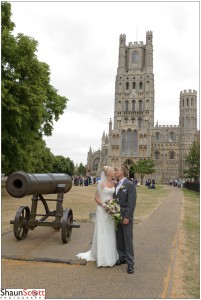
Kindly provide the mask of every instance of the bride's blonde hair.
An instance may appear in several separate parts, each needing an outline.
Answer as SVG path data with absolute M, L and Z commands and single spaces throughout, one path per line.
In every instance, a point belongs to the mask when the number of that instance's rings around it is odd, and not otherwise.
M 104 166 L 102 169 L 102 170 L 104 173 L 107 178 L 109 172 L 114 170 L 113 167 L 109 166 Z

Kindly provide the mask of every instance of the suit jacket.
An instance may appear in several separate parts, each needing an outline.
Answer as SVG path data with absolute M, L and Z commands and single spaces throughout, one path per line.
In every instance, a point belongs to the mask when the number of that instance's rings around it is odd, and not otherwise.
M 136 188 L 134 184 L 129 180 L 126 178 L 120 187 L 118 191 L 116 196 L 115 196 L 118 200 L 120 205 L 121 213 L 122 217 L 131 220 L 133 220 L 133 216 L 136 204 L 136 199 L 137 197 L 136 192 Z

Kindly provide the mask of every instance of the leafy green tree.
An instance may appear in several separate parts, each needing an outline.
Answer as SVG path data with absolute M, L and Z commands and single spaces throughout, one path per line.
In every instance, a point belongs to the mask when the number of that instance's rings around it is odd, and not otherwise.
M 74 165 L 73 161 L 70 160 L 70 158 L 66 158 L 62 156 L 55 156 L 54 158 L 53 169 L 53 173 L 65 173 L 71 176 L 72 175 L 74 174 Z
M 155 162 L 151 159 L 142 159 L 130 166 L 130 171 L 134 173 L 138 173 L 140 175 L 141 181 L 141 186 L 143 183 L 143 179 L 146 174 L 151 174 L 155 172 L 154 166 L 155 168 Z
M 59 95 L 56 89 L 50 83 L 50 72 L 49 67 L 46 63 L 38 61 L 36 54 L 38 42 L 30 37 L 26 36 L 21 33 L 15 37 L 12 33 L 15 25 L 11 20 L 11 4 L 6 2 L 1 2 L 1 11 L 2 21 L 1 28 L 2 50 L 1 54 L 2 62 L 1 66 L 2 84 L 2 171 L 8 173 L 18 169 L 23 169 L 26 161 L 27 165 L 27 169 L 34 169 L 34 166 L 39 166 L 42 152 L 46 156 L 48 149 L 45 150 L 45 144 L 42 139 L 43 135 L 51 135 L 53 128 L 53 122 L 58 120 L 66 107 L 68 99 Z M 39 161 L 37 164 L 37 157 Z
M 81 162 L 80 164 L 77 171 L 79 175 L 80 174 L 81 176 L 81 174 L 85 175 L 86 173 L 86 167 L 84 167 L 84 166 Z
M 198 180 L 200 177 L 200 142 L 198 141 L 195 142 L 194 141 L 190 149 L 189 154 L 185 156 L 185 162 L 186 168 L 184 171 L 184 176 L 191 179 Z

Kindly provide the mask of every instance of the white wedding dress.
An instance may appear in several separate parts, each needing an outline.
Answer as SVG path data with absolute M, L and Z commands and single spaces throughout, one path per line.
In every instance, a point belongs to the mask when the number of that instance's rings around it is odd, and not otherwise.
M 118 259 L 118 256 L 116 244 L 116 237 L 114 220 L 112 218 L 109 214 L 105 212 L 104 208 L 97 204 L 96 213 L 96 219 L 93 240 L 91 250 L 87 252 L 77 254 L 78 258 L 87 260 L 88 261 L 96 261 L 97 267 L 104 267 L 116 265 L 115 264 Z M 102 203 L 107 200 L 112 198 L 115 191 L 114 187 L 112 188 L 104 187 L 99 195 L 100 199 Z

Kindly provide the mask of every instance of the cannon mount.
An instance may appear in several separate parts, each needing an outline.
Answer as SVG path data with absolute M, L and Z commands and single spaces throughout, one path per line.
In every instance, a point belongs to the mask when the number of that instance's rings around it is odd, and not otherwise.
M 28 206 L 20 206 L 17 211 L 14 220 L 9 221 L 13 226 L 14 235 L 17 240 L 21 240 L 26 238 L 28 234 L 29 230 L 34 230 L 37 226 L 41 226 L 52 227 L 57 231 L 61 231 L 61 238 L 63 243 L 68 243 L 70 240 L 72 232 L 72 228 L 80 228 L 80 224 L 76 223 L 73 219 L 73 212 L 71 208 L 63 209 L 63 198 L 64 194 L 70 190 L 72 185 L 72 181 L 70 177 L 66 174 L 28 174 L 24 172 L 20 171 L 21 172 L 16 172 L 10 175 L 7 180 L 6 188 L 9 194 L 14 197 L 16 195 L 21 198 L 25 195 L 30 194 L 30 191 L 34 188 L 35 193 L 32 195 L 32 199 L 31 211 Z M 41 191 L 45 191 L 45 194 L 48 194 L 48 185 L 49 187 L 50 193 L 57 193 L 57 199 L 52 199 L 44 198 Z M 42 202 L 45 212 L 45 214 L 37 213 L 38 200 Z M 47 202 L 52 201 L 56 202 L 56 210 L 50 212 Z M 50 221 L 47 221 L 48 218 L 54 219 Z M 40 220 L 36 218 L 41 217 Z M 50 181 L 51 183 L 51 189 L 50 186 Z M 45 184 L 47 186 L 44 188 Z

